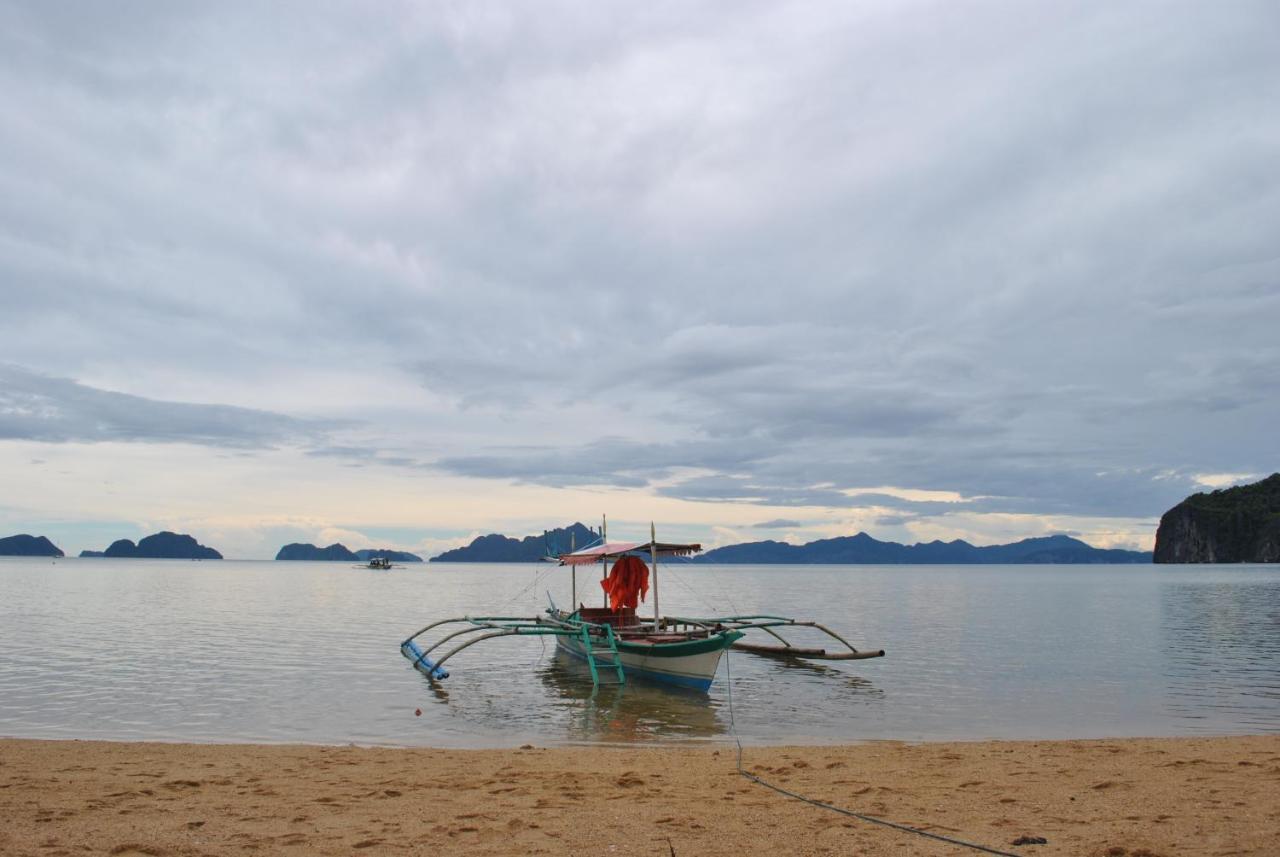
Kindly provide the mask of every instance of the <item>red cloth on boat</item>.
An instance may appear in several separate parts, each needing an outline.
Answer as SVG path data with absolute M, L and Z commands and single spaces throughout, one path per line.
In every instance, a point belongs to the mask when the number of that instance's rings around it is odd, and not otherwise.
M 628 555 L 618 559 L 613 566 L 608 577 L 601 581 L 601 586 L 609 596 L 610 608 L 616 610 L 623 608 L 635 608 L 646 597 L 649 586 L 649 568 L 640 558 Z

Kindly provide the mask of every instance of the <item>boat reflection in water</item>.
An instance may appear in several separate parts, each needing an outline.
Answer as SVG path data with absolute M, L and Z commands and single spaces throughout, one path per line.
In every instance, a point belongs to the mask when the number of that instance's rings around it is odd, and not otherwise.
M 870 685 L 839 670 L 814 669 L 809 660 L 850 661 L 884 657 L 884 649 L 856 649 L 848 640 L 820 623 L 771 614 L 688 616 L 663 615 L 659 608 L 659 561 L 692 556 L 702 549 L 697 543 L 658 542 L 652 522 L 648 542 L 608 542 L 602 520 L 601 543 L 555 557 L 558 563 L 569 568 L 570 607 L 562 610 L 552 601 L 543 614 L 521 616 L 468 614 L 432 621 L 400 642 L 400 652 L 435 689 L 445 680 L 477 688 L 486 686 L 486 675 L 500 681 L 503 713 L 479 699 L 456 708 L 446 693 L 435 698 L 470 720 L 489 721 L 504 732 L 534 725 L 541 732 L 553 721 L 568 742 L 638 743 L 722 738 L 738 727 L 738 734 L 758 734 L 761 722 L 775 731 L 778 718 L 792 723 L 787 707 L 809 707 L 773 681 L 760 681 L 768 671 L 800 664 L 799 674 L 785 680 L 797 688 L 818 678 L 835 678 L 840 684 L 835 693 L 866 699 Z M 522 691 L 505 687 L 515 653 L 525 637 L 554 643 L 555 657 L 540 662 L 535 672 L 550 700 L 516 700 Z M 730 675 L 726 661 L 732 648 L 770 665 L 749 667 L 741 675 L 744 699 L 753 709 L 745 720 L 753 732 L 743 733 L 731 707 L 739 685 L 712 690 L 718 674 Z M 578 569 L 590 570 L 599 565 L 605 606 L 588 607 L 579 598 Z M 471 657 L 456 662 L 452 659 L 483 641 L 491 656 L 488 665 Z M 636 610 L 652 590 L 653 616 L 639 616 Z M 455 665 L 467 666 L 451 680 Z M 581 594 L 594 591 L 594 581 Z
M 789 679 L 796 680 L 797 676 L 804 675 L 830 683 L 829 687 L 836 690 L 828 693 L 828 698 L 837 699 L 845 698 L 841 691 L 848 691 L 849 701 L 870 701 L 868 697 L 881 697 L 885 693 L 869 679 L 823 663 L 795 659 L 787 661 L 775 660 L 767 663 L 769 674 L 779 680 Z
M 539 681 L 549 692 L 553 705 L 568 715 L 565 738 L 570 742 L 615 743 L 662 742 L 677 739 L 717 738 L 730 732 L 729 716 L 703 692 L 636 680 L 625 684 L 595 684 L 586 663 L 557 648 L 535 671 Z

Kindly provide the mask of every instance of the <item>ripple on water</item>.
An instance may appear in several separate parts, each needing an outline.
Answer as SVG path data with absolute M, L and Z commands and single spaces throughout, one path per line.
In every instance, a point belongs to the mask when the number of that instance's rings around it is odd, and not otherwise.
M 583 665 L 559 658 L 548 640 L 501 639 L 459 655 L 450 680 L 433 688 L 398 655 L 398 641 L 431 619 L 484 611 L 534 615 L 543 607 L 546 589 L 568 602 L 561 574 L 529 587 L 544 566 L 426 566 L 376 573 L 312 563 L 69 560 L 59 563 L 4 558 L 0 563 L 0 734 L 36 737 L 497 746 L 525 743 L 717 741 L 735 727 L 747 741 L 1062 737 L 1280 731 L 1280 570 L 1262 567 L 673 567 L 664 571 L 664 607 L 674 613 L 769 612 L 816 618 L 848 634 L 856 644 L 887 648 L 885 660 L 788 665 L 739 653 L 731 654 L 710 694 L 672 691 L 638 683 L 594 690 Z

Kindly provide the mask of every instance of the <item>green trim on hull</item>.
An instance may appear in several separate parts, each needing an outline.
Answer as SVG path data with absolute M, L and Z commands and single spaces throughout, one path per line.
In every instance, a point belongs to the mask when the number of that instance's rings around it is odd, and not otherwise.
M 708 691 L 714 680 L 714 675 L 708 676 L 652 670 L 623 664 L 623 669 L 628 675 L 648 682 L 704 692 Z M 576 649 L 568 646 L 559 645 L 557 651 L 582 663 L 587 662 L 584 654 Z
M 619 652 L 645 657 L 668 658 L 689 656 L 726 649 L 745 634 L 738 631 L 722 631 L 704 639 L 667 643 L 631 643 L 620 639 L 617 644 Z

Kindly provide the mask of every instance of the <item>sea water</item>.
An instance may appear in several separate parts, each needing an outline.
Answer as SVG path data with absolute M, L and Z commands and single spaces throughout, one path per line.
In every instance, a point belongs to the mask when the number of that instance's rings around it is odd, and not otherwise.
M 594 689 L 584 665 L 557 656 L 550 638 L 505 638 L 476 645 L 450 661 L 451 678 L 432 686 L 397 651 L 400 641 L 432 620 L 463 615 L 537 615 L 549 600 L 571 604 L 569 571 L 546 564 L 414 564 L 384 572 L 339 563 L 4 558 L 0 560 L 0 737 L 494 747 L 539 744 L 723 741 L 733 733 L 754 743 L 1238 734 L 1280 731 L 1280 568 L 1257 566 L 664 566 L 660 582 L 663 613 L 671 615 L 780 614 L 821 621 L 861 648 L 884 648 L 882 660 L 783 662 L 737 652 L 725 657 L 709 694 L 631 683 Z M 592 606 L 601 599 L 597 569 L 579 569 L 578 600 Z

